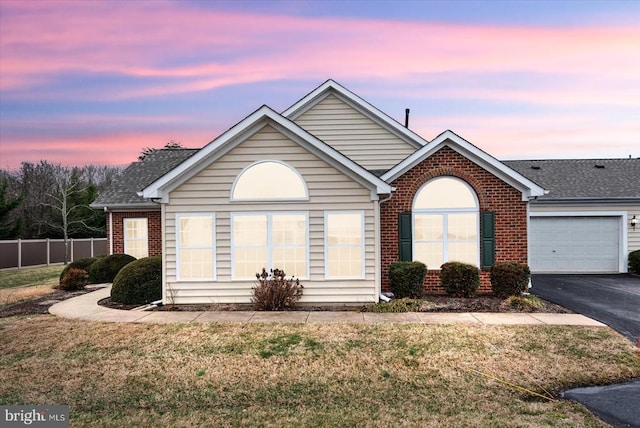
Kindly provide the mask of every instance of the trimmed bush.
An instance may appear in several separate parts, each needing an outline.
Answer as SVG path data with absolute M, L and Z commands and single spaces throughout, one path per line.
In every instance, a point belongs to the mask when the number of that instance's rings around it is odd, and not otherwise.
M 492 266 L 490 273 L 490 278 L 492 290 L 494 295 L 501 298 L 506 298 L 510 296 L 517 296 L 526 291 L 530 276 L 530 268 L 525 264 L 510 262 L 508 263 L 498 263 Z
M 261 273 L 256 273 L 257 282 L 256 286 L 252 288 L 252 296 L 251 300 L 256 310 L 265 311 L 280 311 L 292 308 L 302 296 L 303 292 L 303 288 L 298 279 L 291 278 L 287 280 L 285 272 L 279 269 L 272 269 L 268 273 L 264 267 Z
M 449 296 L 456 297 L 471 297 L 475 295 L 480 284 L 480 280 L 479 269 L 473 265 L 457 262 L 449 262 L 441 265 L 440 278 L 441 285 Z
M 111 292 L 111 301 L 124 304 L 145 304 L 162 299 L 162 256 L 154 256 L 138 259 L 124 266 L 118 273 L 113 281 Z
M 634 273 L 639 274 L 640 274 L 640 250 L 637 250 L 630 253 L 629 252 L 628 260 L 629 270 Z
M 98 260 L 106 256 L 95 256 L 97 257 L 92 257 L 80 259 L 69 263 L 64 268 L 60 275 L 60 285 L 63 279 L 66 275 L 71 269 L 80 269 L 84 270 L 88 272 L 90 266 L 94 264 Z
M 136 260 L 134 257 L 126 254 L 114 254 L 101 258 L 91 265 L 88 270 L 90 283 L 96 284 L 103 283 L 112 283 L 120 270 L 128 264 Z
M 404 261 L 402 262 L 396 262 L 391 264 L 389 269 L 390 289 L 398 299 L 409 298 L 418 299 L 422 297 L 424 289 L 424 280 L 427 270 L 427 265 L 417 261 L 409 262 Z
M 81 290 L 85 288 L 89 281 L 89 276 L 86 270 L 77 268 L 70 268 L 61 280 L 58 288 L 65 291 L 74 291 Z

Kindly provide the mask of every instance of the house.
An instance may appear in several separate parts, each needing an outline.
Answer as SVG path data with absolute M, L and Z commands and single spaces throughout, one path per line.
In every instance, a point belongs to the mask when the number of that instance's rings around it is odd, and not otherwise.
M 264 267 L 277 267 L 301 279 L 305 287 L 302 303 L 361 303 L 377 301 L 381 290 L 387 288 L 389 264 L 399 260 L 422 260 L 429 268 L 424 288 L 439 292 L 438 277 L 440 264 L 452 259 L 481 267 L 481 290 L 490 291 L 488 269 L 497 261 L 529 262 L 529 215 L 536 199 L 543 200 L 545 188 L 518 168 L 499 161 L 449 130 L 429 142 L 333 80 L 328 80 L 281 114 L 264 105 L 201 149 L 158 150 L 128 167 L 115 185 L 101 194 L 92 206 L 108 212 L 109 253 L 126 252 L 136 257 L 163 254 L 163 296 L 170 292 L 176 303 L 208 303 L 249 302 L 256 273 Z
M 547 194 L 539 197 L 530 204 L 530 266 L 533 272 L 598 273 L 627 273 L 628 265 L 627 257 L 629 252 L 640 249 L 640 158 L 626 159 L 591 159 L 508 161 L 504 163 L 551 191 Z

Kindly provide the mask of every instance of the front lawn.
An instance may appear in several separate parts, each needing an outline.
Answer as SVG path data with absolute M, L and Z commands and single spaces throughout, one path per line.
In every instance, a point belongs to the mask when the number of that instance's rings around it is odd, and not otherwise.
M 317 324 L 175 324 L 167 325 L 96 323 L 67 320 L 44 316 L 0 318 L 0 404 L 70 404 L 72 426 L 429 426 L 606 427 L 577 403 L 541 398 L 572 386 L 611 383 L 640 376 L 640 362 L 631 343 L 609 329 L 547 326 L 379 325 Z M 502 381 L 518 385 L 521 390 Z
M 59 277 L 64 267 L 62 264 L 40 267 L 31 267 L 19 269 L 10 269 L 0 270 L 0 307 L 20 301 L 32 299 L 54 292 L 53 287 L 59 283 Z
M 0 289 L 19 287 L 41 285 L 58 285 L 59 277 L 65 265 L 57 264 L 55 265 L 39 267 L 28 267 L 20 269 L 6 269 L 0 270 Z

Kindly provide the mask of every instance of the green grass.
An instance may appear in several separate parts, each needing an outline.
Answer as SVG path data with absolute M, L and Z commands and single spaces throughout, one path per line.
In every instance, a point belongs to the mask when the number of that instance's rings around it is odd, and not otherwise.
M 70 404 L 72 426 L 279 426 L 356 427 L 419 426 L 602 427 L 606 426 L 577 403 L 552 399 L 563 388 L 616 382 L 640 376 L 640 362 L 631 343 L 609 329 L 548 326 L 495 326 L 396 324 L 367 325 L 335 324 L 177 324 L 167 325 L 96 323 L 67 320 L 45 316 L 0 318 L 0 405 L 26 403 Z M 502 381 L 515 383 L 531 393 L 508 386 Z
M 12 269 L 0 270 L 0 289 L 31 286 L 40 285 L 53 285 L 58 283 L 59 277 L 64 267 L 63 265 L 58 264 L 50 266 L 16 269 Z

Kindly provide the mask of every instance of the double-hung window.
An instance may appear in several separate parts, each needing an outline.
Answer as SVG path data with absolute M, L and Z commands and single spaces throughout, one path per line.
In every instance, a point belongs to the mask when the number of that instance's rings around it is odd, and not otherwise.
M 365 242 L 364 237 L 364 211 L 326 211 L 325 216 L 325 279 L 364 279 Z
M 429 269 L 439 269 L 444 262 L 455 261 L 479 266 L 479 205 L 475 193 L 469 185 L 460 179 L 452 177 L 438 177 L 426 183 L 418 192 L 414 200 L 413 215 L 414 226 L 413 231 L 413 258 L 426 264 Z
M 141 258 L 148 257 L 148 218 L 125 218 L 123 223 L 124 235 L 124 252 L 129 255 L 133 256 L 137 259 Z
M 212 213 L 205 213 L 201 214 L 176 214 L 177 276 L 179 281 L 210 281 L 216 279 L 215 258 L 216 247 L 215 246 L 215 215 Z
M 232 279 L 237 280 L 255 279 L 255 275 L 264 268 L 268 269 L 277 268 L 282 270 L 289 276 L 294 276 L 304 279 L 308 278 L 308 253 L 308 213 L 295 212 L 291 213 L 270 212 L 260 213 L 231 213 L 232 261 Z

